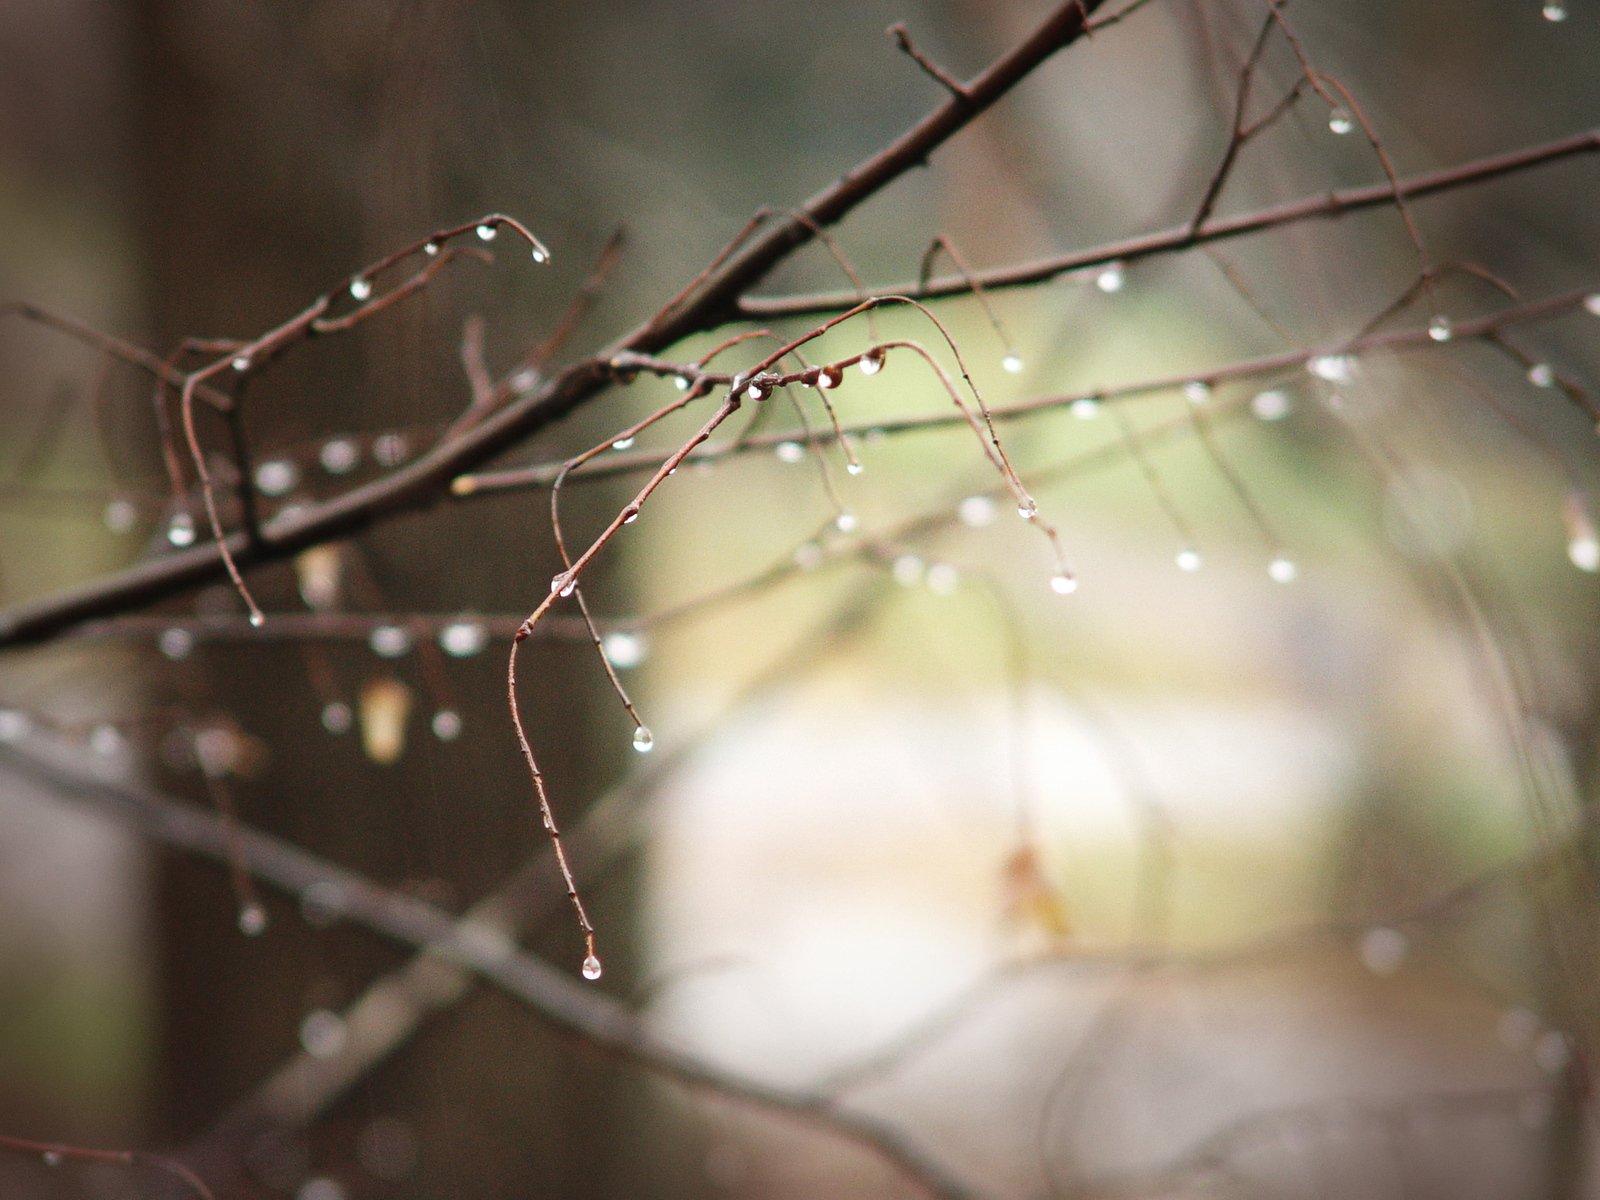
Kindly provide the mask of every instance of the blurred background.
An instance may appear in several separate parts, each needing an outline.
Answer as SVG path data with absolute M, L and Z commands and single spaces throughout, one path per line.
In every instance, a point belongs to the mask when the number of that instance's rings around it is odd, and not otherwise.
M 828 419 L 810 390 L 739 417 L 774 447 L 681 470 L 584 578 L 610 657 L 655 739 L 644 756 L 590 644 L 536 639 L 521 656 L 525 713 L 602 940 L 603 988 L 677 1048 L 775 1086 L 820 1090 L 890 1123 L 983 1196 L 1585 1196 L 1596 1192 L 1585 1058 L 1594 1034 L 1595 552 L 1583 494 L 1597 482 L 1587 393 L 1600 369 L 1595 318 L 1581 310 L 1512 330 L 1509 349 L 1467 339 L 1112 403 L 1062 405 L 1000 427 L 1009 454 L 1065 542 L 1080 588 L 1055 595 L 1052 557 L 964 426 L 904 430 L 895 422 L 952 411 L 932 372 L 907 352 L 830 393 L 851 446 L 799 444 Z M 619 227 L 625 248 L 557 364 L 599 348 L 655 311 L 761 206 L 794 206 L 915 121 L 943 95 L 882 33 L 896 20 L 950 73 L 971 76 L 1043 18 L 1042 3 L 471 3 L 0 0 L 0 299 L 27 298 L 166 355 L 188 338 L 252 338 L 385 253 L 492 211 L 523 219 L 553 251 L 452 264 L 422 294 L 347 334 L 301 347 L 251 382 L 242 423 L 267 511 L 331 496 L 412 460 L 472 401 L 463 345 L 530 391 L 529 350 L 552 332 Z M 0 1134 L 180 1156 L 223 1197 L 912 1196 L 915 1184 L 828 1130 L 685 1090 L 553 1033 L 516 1000 L 339 920 L 327 897 L 238 892 L 225 869 L 155 845 L 0 764 Z M 504 650 L 558 566 L 544 490 L 451 503 L 250 577 L 266 610 L 359 616 L 253 637 L 226 586 L 3 658 L 0 742 L 48 729 L 106 769 L 269 831 L 399 892 L 464 915 L 491 896 L 530 950 L 575 975 L 582 942 L 558 893 L 504 705 Z M 938 233 L 976 268 L 1086 247 L 1190 220 L 1227 145 L 1240 68 L 1268 13 L 1256 0 L 1152 4 L 1054 59 L 995 110 L 835 231 L 869 285 L 908 281 Z M 1351 338 L 1417 280 L 1419 253 L 1391 207 L 1007 292 L 937 306 L 989 404 L 1085 394 Z M 1600 16 L 1528 0 L 1304 0 L 1284 9 L 1312 62 L 1350 88 L 1402 176 L 1592 128 Z M 171 496 L 150 382 L 36 323 L 0 321 L 0 600 L 28 601 L 194 540 Z M 1414 204 L 1428 264 L 1472 263 L 1529 300 L 1595 285 L 1594 164 L 1581 156 Z M 1244 150 L 1217 206 L 1223 214 L 1385 178 L 1372 146 L 1309 94 Z M 0 1151 L 6 1198 L 166 1196 L 161 1173 Z M 639 378 L 507 456 L 506 465 L 561 462 L 676 398 L 671 382 Z M 1467 320 L 1511 303 L 1483 277 L 1452 270 L 1383 328 Z M 901 311 L 828 333 L 813 362 L 905 337 L 954 362 L 927 319 Z M 562 503 L 568 538 L 583 546 L 631 495 L 636 476 L 571 486 Z M 763 295 L 849 287 L 834 259 L 812 246 L 762 284 Z M 1258 113 L 1302 76 L 1278 33 L 1256 72 Z M 663 458 L 695 428 L 691 412 L 640 437 Z M 737 329 L 674 350 L 689 364 Z M 225 459 L 228 429 L 202 422 L 205 444 Z

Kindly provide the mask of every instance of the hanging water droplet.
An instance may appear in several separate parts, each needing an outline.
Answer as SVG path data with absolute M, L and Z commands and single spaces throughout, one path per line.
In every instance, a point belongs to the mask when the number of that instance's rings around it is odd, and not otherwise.
M 1051 577 L 1050 584 L 1052 591 L 1059 595 L 1070 595 L 1078 589 L 1078 582 L 1074 576 L 1068 572 L 1062 571 Z
M 1023 359 L 1013 352 L 1005 355 L 1001 363 L 1003 370 L 1012 375 L 1020 374 L 1024 369 L 1025 364 Z
M 319 451 L 319 461 L 324 470 L 330 474 L 339 475 L 347 473 L 357 465 L 360 457 L 359 445 L 352 439 L 346 438 L 334 438 L 323 444 Z
M 1282 555 L 1273 558 L 1270 562 L 1267 569 L 1271 579 L 1280 583 L 1288 583 L 1294 581 L 1298 575 L 1297 566 L 1293 560 Z
M 629 449 L 634 445 L 636 440 L 634 436 L 628 436 L 616 439 L 611 444 L 611 448 L 618 451 L 625 451 Z
M 853 533 L 858 527 L 859 523 L 858 518 L 851 512 L 841 512 L 835 519 L 834 524 L 839 531 L 846 534 Z
M 881 371 L 885 364 L 885 357 L 882 351 L 872 350 L 863 355 L 858 364 L 860 372 L 864 375 L 869 376 L 875 375 Z
M 1019 517 L 1026 521 L 1033 521 L 1039 514 L 1039 509 L 1036 501 L 1029 497 L 1019 504 L 1017 510 Z
M 766 386 L 761 381 L 753 381 L 747 387 L 745 391 L 746 398 L 754 402 L 758 402 L 764 400 L 768 394 Z
M 1555 381 L 1554 369 L 1548 363 L 1534 363 L 1528 368 L 1527 377 L 1529 383 L 1536 387 L 1545 388 L 1552 387 Z
M 1192 548 L 1183 548 L 1175 555 L 1175 562 L 1179 569 L 1189 573 L 1199 570 L 1203 562 L 1201 554 Z
M 530 254 L 533 262 L 537 264 L 544 264 L 548 262 L 550 257 L 548 252 L 543 246 L 535 246 L 531 248 Z
M 1396 973 L 1402 965 L 1409 949 L 1409 941 L 1405 934 L 1393 928 L 1380 927 L 1369 930 L 1362 936 L 1359 946 L 1360 958 L 1368 970 L 1381 977 L 1387 977 Z
M 1309 373 L 1328 382 L 1340 383 L 1349 382 L 1355 372 L 1355 361 L 1352 356 L 1339 354 L 1313 356 L 1307 360 L 1307 369 Z
M 390 432 L 379 435 L 373 442 L 372 451 L 374 460 L 381 466 L 391 468 L 402 464 L 409 454 L 410 448 L 409 443 L 405 436 L 397 432 Z
M 476 227 L 476 233 L 480 240 L 487 242 L 494 240 L 498 233 L 498 228 L 494 223 L 486 222 Z
M 166 535 L 170 544 L 176 547 L 186 547 L 193 544 L 196 538 L 196 529 L 193 517 L 188 512 L 177 512 L 169 519 Z
M 1600 542 L 1588 511 L 1586 498 L 1581 491 L 1575 490 L 1567 495 L 1563 508 L 1563 517 L 1568 537 L 1568 555 L 1571 562 L 1581 570 L 1591 574 L 1600 571 Z
M 1543 5 L 1542 14 L 1545 20 L 1558 23 L 1564 21 L 1567 17 L 1568 13 L 1564 3 L 1551 2 Z
M 358 278 L 349 283 L 349 294 L 358 302 L 367 300 L 372 294 L 373 286 L 371 282 L 364 278 Z
M 349 731 L 353 723 L 353 712 L 349 704 L 342 701 L 331 701 L 324 705 L 320 717 L 322 725 L 329 734 L 339 735 Z
M 1428 335 L 1433 341 L 1441 343 L 1449 341 L 1453 335 L 1453 327 L 1448 317 L 1442 314 L 1438 314 L 1431 319 L 1428 326 Z
M 1251 410 L 1257 418 L 1266 421 L 1274 421 L 1282 419 L 1288 415 L 1291 406 L 1287 393 L 1278 389 L 1269 389 L 1258 393 L 1251 399 Z
M 252 364 L 250 357 L 246 355 L 239 355 L 234 357 L 231 363 L 232 368 L 235 372 L 242 373 L 248 371 Z
M 448 709 L 441 709 L 436 712 L 431 721 L 431 730 L 438 740 L 447 742 L 456 740 L 462 732 L 463 724 L 461 716 L 455 711 Z
M 635 730 L 632 739 L 633 748 L 640 753 L 647 753 L 652 750 L 654 743 L 653 735 L 647 726 L 640 725 Z
M 639 666 L 648 656 L 648 640 L 643 633 L 625 630 L 611 630 L 602 636 L 602 648 L 609 662 L 617 669 L 629 669 Z
M 248 621 L 251 626 L 255 628 L 260 628 L 264 626 L 266 620 L 264 612 L 257 610 L 249 614 Z
M 1100 399 L 1093 397 L 1081 397 L 1071 402 L 1070 411 L 1075 418 L 1084 420 L 1093 419 L 1099 416 L 1101 405 Z
M 678 391 L 687 391 L 690 387 L 692 382 L 689 376 L 679 375 L 674 378 L 674 385 Z
M 929 566 L 926 575 L 926 582 L 930 591 L 938 595 L 950 595 L 958 588 L 960 581 L 959 571 L 950 563 L 940 562 Z
M 600 978 L 603 970 L 602 965 L 598 957 L 591 953 L 584 958 L 581 969 L 583 977 L 587 980 L 592 981 Z
M 640 511 L 637 506 L 631 506 L 624 510 L 622 524 L 625 525 L 631 525 L 639 519 Z
M 389 624 L 375 626 L 371 631 L 368 640 L 369 648 L 379 657 L 390 659 L 401 657 L 411 649 L 413 642 L 412 634 L 405 627 Z
M 1183 394 L 1188 403 L 1194 406 L 1204 405 L 1210 398 L 1212 389 L 1208 382 L 1201 380 L 1193 380 L 1183 385 Z
M 817 386 L 821 389 L 833 389 L 838 387 L 842 381 L 842 371 L 836 366 L 829 365 L 821 368 L 818 375 Z
M 969 528 L 981 528 L 992 524 L 996 515 L 997 507 L 993 499 L 986 495 L 975 495 L 963 499 L 958 506 L 957 514 L 960 521 Z
M 257 468 L 254 475 L 256 487 L 265 495 L 276 497 L 286 494 L 299 482 L 300 475 L 299 468 L 289 459 L 274 459 L 261 463 Z
M 114 533 L 125 533 L 132 527 L 138 517 L 138 510 L 132 502 L 124 498 L 115 498 L 108 502 L 103 511 L 103 520 L 108 530 Z
M 847 473 L 853 476 L 858 476 L 862 474 L 864 470 L 864 465 L 858 461 L 853 460 L 848 462 L 846 467 Z
M 1100 291 L 1107 294 L 1119 292 L 1125 284 L 1125 270 L 1120 262 L 1112 262 L 1101 269 L 1095 278 L 1095 284 Z
M 1336 106 L 1330 110 L 1328 121 L 1328 127 L 1334 134 L 1342 136 L 1350 133 L 1355 127 L 1353 116 L 1349 110 L 1342 106 Z
M 785 441 L 777 444 L 775 448 L 775 455 L 780 461 L 791 464 L 800 462 L 804 456 L 804 448 L 801 443 L 792 441 Z
M 316 1009 L 307 1014 L 302 1021 L 299 1032 L 299 1040 L 306 1052 L 316 1059 L 327 1059 L 337 1056 L 344 1048 L 349 1037 L 346 1023 L 340 1015 L 327 1009 Z
M 433 240 L 429 240 L 423 245 L 423 250 L 426 255 L 430 257 L 435 256 L 440 252 L 440 246 L 438 242 Z
M 905 587 L 913 587 L 921 584 L 925 571 L 925 566 L 921 558 L 913 554 L 903 554 L 895 558 L 891 566 L 891 572 L 895 582 Z
M 477 621 L 461 620 L 445 625 L 439 632 L 438 639 L 441 649 L 452 658 L 465 658 L 474 656 L 484 651 L 489 639 L 489 634 L 485 625 Z
M 238 927 L 243 934 L 250 937 L 257 937 L 266 931 L 268 924 L 267 911 L 258 903 L 253 901 L 245 904 L 239 909 L 237 920 Z
M 1591 315 L 1600 316 L 1600 292 L 1587 294 L 1582 303 L 1586 311 Z
M 563 597 L 572 595 L 577 583 L 570 572 L 564 572 L 552 577 L 550 588 L 552 593 L 556 593 Z

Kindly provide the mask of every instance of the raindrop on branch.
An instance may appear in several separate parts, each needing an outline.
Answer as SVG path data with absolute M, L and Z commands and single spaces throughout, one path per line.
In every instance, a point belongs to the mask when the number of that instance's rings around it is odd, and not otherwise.
M 588 954 L 583 961 L 581 969 L 583 977 L 587 980 L 592 981 L 598 980 L 602 976 L 603 967 L 598 957 L 593 954 Z
M 654 743 L 653 735 L 647 726 L 640 725 L 635 730 L 632 739 L 633 748 L 640 753 L 648 753 L 653 749 Z

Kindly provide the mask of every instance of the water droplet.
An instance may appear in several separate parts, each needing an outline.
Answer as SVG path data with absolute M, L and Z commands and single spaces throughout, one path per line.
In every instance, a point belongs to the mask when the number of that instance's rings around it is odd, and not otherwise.
M 1289 414 L 1291 406 L 1287 393 L 1278 389 L 1269 389 L 1258 393 L 1251 399 L 1251 410 L 1257 418 L 1266 421 L 1274 421 L 1282 419 Z
M 487 242 L 494 240 L 498 233 L 498 227 L 493 223 L 487 222 L 476 226 L 476 233 L 480 240 Z
M 193 517 L 188 512 L 178 512 L 171 517 L 168 523 L 166 536 L 170 544 L 176 547 L 186 547 L 192 545 L 196 538 L 196 529 Z
M 885 364 L 885 357 L 882 351 L 873 350 L 863 355 L 858 364 L 860 372 L 866 376 L 873 376 L 880 372 Z
M 1277 582 L 1286 584 L 1295 580 L 1298 572 L 1296 563 L 1291 559 L 1282 555 L 1273 558 L 1270 562 L 1267 569 L 1271 579 Z
M 634 445 L 636 440 L 634 436 L 628 436 L 616 439 L 611 444 L 611 449 L 619 451 L 625 451 L 629 449 Z
M 323 444 L 319 451 L 319 461 L 324 470 L 331 474 L 338 475 L 349 473 L 359 462 L 360 454 L 359 445 L 351 438 L 334 438 Z
M 242 373 L 247 371 L 251 368 L 252 362 L 249 356 L 245 355 L 239 355 L 234 357 L 231 363 L 232 368 L 235 372 Z
M 653 735 L 647 726 L 640 725 L 635 730 L 632 739 L 633 748 L 640 753 L 647 753 L 652 750 L 654 743 Z
M 643 633 L 624 630 L 612 630 L 602 636 L 602 647 L 608 660 L 617 669 L 627 669 L 638 667 L 648 656 L 648 640 Z
M 576 586 L 576 581 L 569 572 L 564 572 L 552 577 L 550 591 L 564 597 L 572 595 Z
M 1003 370 L 1012 375 L 1020 374 L 1024 369 L 1024 360 L 1014 352 L 1004 356 L 1001 363 Z
M 1453 335 L 1453 327 L 1448 317 L 1442 314 L 1434 316 L 1430 321 L 1428 327 L 1428 335 L 1433 341 L 1441 343 L 1449 341 Z
M 328 1009 L 316 1009 L 307 1014 L 300 1025 L 299 1040 L 306 1052 L 315 1058 L 324 1059 L 335 1057 L 344 1049 L 348 1039 L 348 1032 L 346 1024 L 342 1017 Z
M 410 451 L 409 443 L 405 436 L 396 432 L 383 433 L 375 439 L 372 449 L 374 460 L 381 466 L 391 468 L 399 465 L 405 461 Z
M 1039 509 L 1036 501 L 1029 497 L 1019 504 L 1017 510 L 1019 517 L 1026 521 L 1033 521 L 1039 514 Z
M 821 389 L 833 389 L 838 387 L 842 381 L 842 371 L 836 366 L 829 365 L 821 368 L 818 375 L 817 386 Z
M 93 752 L 103 757 L 111 757 L 119 754 L 125 749 L 125 740 L 122 734 L 115 726 L 108 724 L 99 724 L 92 729 L 89 736 L 89 745 Z
M 289 459 L 274 459 L 261 463 L 257 468 L 254 475 L 256 487 L 265 495 L 276 497 L 288 493 L 299 481 L 300 475 L 299 468 Z
M 51 1167 L 59 1166 L 63 1161 L 63 1156 L 59 1151 L 50 1150 L 44 1152 L 41 1156 L 44 1165 Z
M 689 376 L 679 375 L 674 378 L 674 385 L 678 391 L 687 391 L 690 387 L 692 382 Z
M 1558 23 L 1566 20 L 1568 13 L 1564 4 L 1554 2 L 1544 4 L 1542 8 L 1542 14 L 1545 20 Z
M 465 658 L 474 656 L 484 651 L 489 639 L 488 629 L 481 622 L 464 620 L 450 623 L 441 628 L 438 637 L 439 646 L 448 655 L 455 658 Z
M 338 735 L 349 731 L 353 723 L 353 712 L 350 706 L 342 701 L 332 701 L 324 705 L 321 714 L 321 723 L 328 733 Z
M 264 626 L 266 620 L 265 614 L 258 610 L 251 612 L 248 618 L 249 624 L 255 628 L 260 628 Z
M 834 524 L 841 533 L 851 534 L 857 529 L 859 524 L 858 519 L 852 512 L 842 512 L 836 518 Z
M 531 248 L 530 254 L 533 262 L 537 264 L 544 264 L 549 261 L 550 257 L 546 249 L 540 246 L 535 246 Z
M 745 390 L 746 398 L 752 401 L 757 402 L 764 400 L 768 394 L 766 386 L 761 381 L 754 381 L 749 384 Z
M 781 461 L 787 463 L 798 463 L 803 459 L 805 451 L 802 444 L 794 441 L 785 441 L 777 444 L 775 448 L 776 457 Z
M 1528 368 L 1527 377 L 1529 383 L 1536 387 L 1545 388 L 1552 387 L 1555 381 L 1554 369 L 1548 363 L 1534 363 Z
M 1351 380 L 1355 372 L 1355 361 L 1352 356 L 1339 354 L 1313 356 L 1307 360 L 1307 369 L 1309 373 L 1328 382 L 1343 383 Z
M 1600 541 L 1589 513 L 1585 495 L 1578 489 L 1568 493 L 1563 506 L 1563 518 L 1568 536 L 1568 555 L 1573 564 L 1581 570 L 1590 573 L 1600 572 Z
M 1125 285 L 1125 271 L 1121 263 L 1114 262 L 1107 265 L 1096 274 L 1095 283 L 1098 289 L 1104 293 L 1109 294 L 1119 292 Z
M 1600 292 L 1587 294 L 1582 303 L 1586 311 L 1591 315 L 1600 316 Z
M 349 293 L 357 302 L 367 300 L 372 294 L 373 286 L 371 282 L 364 278 L 358 278 L 349 283 Z
M 0 709 L 0 742 L 9 743 L 19 741 L 31 731 L 33 723 L 29 715 L 19 709 Z
M 952 564 L 941 562 L 929 566 L 926 575 L 927 585 L 932 592 L 938 595 L 950 595 L 958 588 L 960 580 L 959 572 Z
M 997 507 L 993 499 L 986 495 L 975 495 L 963 499 L 958 506 L 957 514 L 960 521 L 969 528 L 985 527 L 993 523 L 996 515 Z
M 623 511 L 623 525 L 631 525 L 639 519 L 640 511 L 637 506 L 631 506 Z
M 921 558 L 913 554 L 904 554 L 895 558 L 891 566 L 891 572 L 895 582 L 905 587 L 915 587 L 923 581 L 925 566 Z
M 440 251 L 440 246 L 438 242 L 433 240 L 428 240 L 423 247 L 423 252 L 430 257 L 436 256 Z
M 1059 595 L 1070 595 L 1078 589 L 1078 582 L 1075 577 L 1066 571 L 1062 571 L 1051 577 L 1050 584 L 1052 591 Z
M 463 724 L 461 716 L 455 711 L 448 709 L 440 709 L 434 715 L 431 722 L 431 729 L 438 740 L 447 742 L 456 740 L 462 732 Z
M 413 642 L 412 634 L 402 626 L 385 624 L 374 627 L 369 635 L 368 642 L 370 649 L 379 657 L 390 659 L 401 657 L 411 649 Z
M 858 476 L 862 474 L 864 470 L 863 464 L 858 461 L 849 461 L 846 467 L 847 473 L 853 476 Z
M 136 506 L 130 501 L 124 498 L 115 498 L 108 502 L 103 511 L 103 520 L 108 530 L 114 533 L 125 533 L 132 527 L 137 518 L 138 512 Z
M 1070 411 L 1074 417 L 1084 420 L 1093 419 L 1099 416 L 1102 401 L 1094 397 L 1081 397 L 1071 402 Z
M 195 647 L 195 638 L 189 630 L 175 626 L 162 631 L 158 638 L 158 647 L 163 656 L 174 662 L 188 657 Z
M 1393 928 L 1379 927 L 1367 931 L 1362 937 L 1359 944 L 1359 955 L 1364 966 L 1375 975 L 1386 978 L 1396 973 L 1402 965 L 1409 949 L 1409 941 L 1405 934 Z
M 601 977 L 603 969 L 599 958 L 593 954 L 588 954 L 583 961 L 581 969 L 583 977 L 587 980 L 594 981 Z
M 1349 110 L 1342 106 L 1336 106 L 1329 112 L 1328 125 L 1330 131 L 1337 135 L 1343 136 L 1350 133 L 1355 127 L 1353 116 Z
M 1202 380 L 1193 380 L 1183 385 L 1183 393 L 1185 398 L 1191 405 L 1196 406 L 1204 405 L 1210 398 L 1212 389 L 1210 384 Z
M 1568 548 L 1569 559 L 1580 569 L 1589 573 L 1600 571 L 1600 542 L 1592 536 L 1571 539 Z
M 265 909 L 258 903 L 253 901 L 243 905 L 239 910 L 237 920 L 238 927 L 243 934 L 250 937 L 258 937 L 267 930 L 268 919 Z
M 1175 555 L 1175 562 L 1179 569 L 1189 573 L 1199 570 L 1203 562 L 1202 557 L 1198 551 L 1192 548 L 1184 548 Z

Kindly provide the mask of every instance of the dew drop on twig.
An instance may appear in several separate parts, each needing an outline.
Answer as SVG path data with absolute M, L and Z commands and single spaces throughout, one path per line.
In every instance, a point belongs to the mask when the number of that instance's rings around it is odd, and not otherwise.
M 476 233 L 479 239 L 485 242 L 493 241 L 498 233 L 498 229 L 495 224 L 487 222 L 476 226 Z
M 597 980 L 601 977 L 603 970 L 602 964 L 597 956 L 593 954 L 588 954 L 583 961 L 581 969 L 582 974 L 585 979 L 591 981 Z
M 1095 283 L 1100 291 L 1107 294 L 1119 292 L 1125 284 L 1125 270 L 1120 262 L 1114 262 L 1107 265 L 1096 274 Z
M 1536 387 L 1545 388 L 1553 386 L 1555 379 L 1554 371 L 1550 364 L 1541 362 L 1532 364 L 1528 369 L 1527 376 L 1529 383 Z
M 1024 360 L 1014 352 L 1005 355 L 1001 363 L 1003 370 L 1012 375 L 1020 374 L 1024 369 Z
M 1430 321 L 1428 327 L 1428 335 L 1433 341 L 1441 343 L 1451 340 L 1453 333 L 1453 327 L 1448 317 L 1442 314 L 1434 316 Z
M 1343 106 L 1337 106 L 1330 110 L 1328 121 L 1328 126 L 1331 132 L 1341 136 L 1349 134 L 1356 126 L 1351 112 Z
M 653 735 L 647 726 L 640 725 L 635 730 L 632 739 L 633 748 L 640 753 L 647 753 L 652 750 L 654 743 Z
M 863 355 L 858 364 L 860 370 L 863 375 L 872 376 L 880 372 L 885 364 L 885 355 L 880 351 L 874 350 Z
M 1078 580 L 1069 573 L 1062 571 L 1051 577 L 1050 584 L 1052 591 L 1059 595 L 1070 595 L 1078 589 Z
M 1276 582 L 1286 584 L 1295 580 L 1298 573 L 1297 564 L 1290 558 L 1283 555 L 1278 555 L 1271 560 L 1267 569 L 1270 578 Z
M 176 547 L 187 547 L 194 543 L 196 536 L 196 529 L 193 516 L 186 512 L 178 512 L 169 519 L 166 534 L 169 543 Z
M 1195 549 L 1187 547 L 1178 552 L 1175 557 L 1176 564 L 1180 570 L 1191 573 L 1199 570 L 1203 562 L 1201 554 Z
M 356 278 L 349 284 L 349 292 L 353 299 L 359 302 L 364 302 L 371 296 L 373 288 L 372 282 L 364 278 Z

